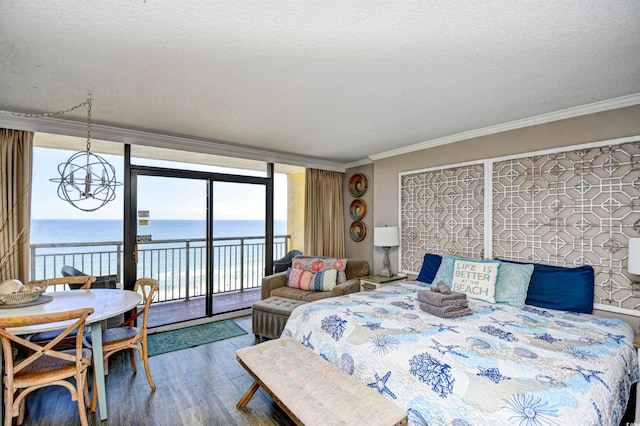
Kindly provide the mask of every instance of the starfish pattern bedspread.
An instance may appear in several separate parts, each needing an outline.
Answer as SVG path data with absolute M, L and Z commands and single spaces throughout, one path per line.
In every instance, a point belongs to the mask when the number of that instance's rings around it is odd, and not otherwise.
M 292 336 L 330 362 L 408 410 L 410 425 L 471 425 L 494 424 L 533 426 L 562 425 L 618 425 L 628 401 L 631 384 L 638 381 L 638 358 L 633 346 L 634 330 L 621 320 L 527 306 L 523 309 L 469 299 L 474 315 L 449 319 L 437 317 L 420 310 L 416 292 L 427 287 L 420 282 L 410 281 L 373 291 L 326 299 L 300 306 L 292 313 L 282 336 Z

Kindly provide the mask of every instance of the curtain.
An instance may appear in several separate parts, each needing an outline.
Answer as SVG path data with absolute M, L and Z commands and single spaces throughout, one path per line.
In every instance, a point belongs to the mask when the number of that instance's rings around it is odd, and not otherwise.
M 0 282 L 15 277 L 25 283 L 29 280 L 29 236 L 30 229 L 32 156 L 33 132 L 4 129 L 0 129 Z
M 307 169 L 305 177 L 306 184 L 305 199 L 305 223 L 304 227 L 305 239 L 305 255 L 332 257 L 345 257 L 343 198 L 343 173 L 312 169 Z

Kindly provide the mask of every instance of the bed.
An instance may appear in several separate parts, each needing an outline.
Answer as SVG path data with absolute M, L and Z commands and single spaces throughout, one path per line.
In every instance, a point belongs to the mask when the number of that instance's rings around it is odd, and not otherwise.
M 631 386 L 639 378 L 637 353 L 633 346 L 634 330 L 621 320 L 598 317 L 590 314 L 566 312 L 526 305 L 523 309 L 505 304 L 469 299 L 469 305 L 474 313 L 464 317 L 446 319 L 430 315 L 419 308 L 417 292 L 429 286 L 419 281 L 409 281 L 369 292 L 352 294 L 305 304 L 294 310 L 283 332 L 283 336 L 291 336 L 361 382 L 393 400 L 408 411 L 410 425 L 438 425 L 507 424 L 528 426 L 559 425 L 618 425 L 626 408 Z

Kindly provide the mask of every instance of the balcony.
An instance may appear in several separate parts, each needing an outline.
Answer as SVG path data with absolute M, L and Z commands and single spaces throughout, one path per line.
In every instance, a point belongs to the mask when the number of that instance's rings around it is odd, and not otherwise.
M 206 239 L 175 239 L 138 243 L 137 277 L 152 277 L 159 281 L 160 289 L 152 304 L 150 319 L 150 326 L 172 323 L 205 316 L 204 302 L 206 293 Z M 214 314 L 228 312 L 250 307 L 260 296 L 261 281 L 265 270 L 265 242 L 262 236 L 212 238 L 214 269 L 212 273 Z M 37 280 L 61 276 L 62 266 L 71 265 L 87 274 L 97 276 L 112 275 L 123 276 L 123 242 L 104 242 L 41 244 L 31 245 L 31 280 Z M 274 259 L 281 258 L 288 252 L 290 235 L 279 235 L 274 237 Z M 53 288 L 52 291 L 63 290 L 67 288 Z

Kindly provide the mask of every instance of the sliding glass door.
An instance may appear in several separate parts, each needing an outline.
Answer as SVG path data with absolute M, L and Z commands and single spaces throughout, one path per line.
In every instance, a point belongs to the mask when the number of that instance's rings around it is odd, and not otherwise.
M 132 283 L 139 277 L 150 277 L 159 280 L 160 290 L 150 312 L 150 327 L 159 326 L 246 309 L 260 299 L 261 280 L 267 270 L 271 268 L 273 253 L 273 235 L 272 204 L 269 200 L 273 185 L 270 178 L 256 177 L 131 165 L 130 172 L 129 214 L 124 227 L 133 231 L 125 239 L 125 254 L 128 250 L 131 256 L 125 255 L 126 281 Z
M 206 316 L 206 298 L 209 294 L 207 282 L 207 206 L 208 180 L 195 178 L 137 175 L 136 239 L 137 249 L 135 255 L 137 277 L 152 277 L 159 281 L 160 287 L 154 303 L 164 303 L 163 309 L 152 309 L 149 319 L 151 326 L 190 320 Z M 185 303 L 168 303 L 180 301 Z

